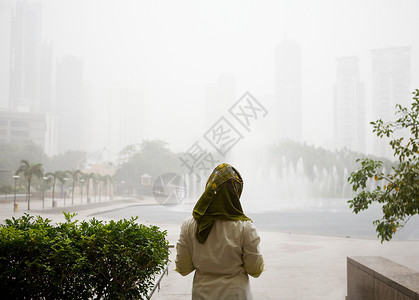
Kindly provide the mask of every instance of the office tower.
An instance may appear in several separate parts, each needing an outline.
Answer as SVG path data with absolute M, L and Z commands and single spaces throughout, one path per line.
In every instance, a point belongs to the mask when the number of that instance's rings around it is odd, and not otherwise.
M 337 149 L 341 149 L 345 147 L 353 151 L 365 153 L 366 149 L 365 134 L 366 127 L 365 108 L 365 97 L 364 84 L 359 81 L 359 59 L 355 56 L 350 57 L 340 57 L 336 59 L 337 63 L 337 80 L 334 86 L 334 131 L 335 145 Z
M 275 95 L 277 115 L 276 114 L 277 122 L 277 139 L 290 139 L 296 141 L 302 141 L 302 53 L 301 46 L 292 39 L 285 39 L 275 48 Z
M 12 12 L 12 11 L 16 4 L 8 1 L 2 1 L 0 4 L 0 108 L 5 109 L 9 108 L 9 93 L 10 83 L 9 79 L 10 75 L 10 61 L 11 39 Z
M 144 119 L 145 115 L 144 110 L 144 94 L 137 84 L 126 84 L 114 83 L 109 89 L 108 100 L 109 102 L 107 118 L 107 134 L 106 147 L 116 153 L 123 149 L 126 145 L 136 144 L 140 143 L 144 138 Z
M 52 100 L 52 81 L 53 83 L 52 77 L 53 61 L 52 46 L 51 42 L 44 42 L 42 43 L 40 75 L 39 90 L 39 112 L 46 112 L 50 113 L 53 111 Z
M 411 74 L 410 47 L 396 47 L 392 48 L 376 49 L 372 50 L 372 96 L 374 120 L 381 119 L 384 121 L 395 121 L 395 107 L 397 103 L 403 106 L 408 106 L 411 99 L 411 89 L 410 91 Z M 373 147 L 374 154 L 379 156 L 391 158 L 392 154 L 391 148 L 385 140 L 374 138 Z
M 84 150 L 86 145 L 86 106 L 83 97 L 83 64 L 82 60 L 73 56 L 66 56 L 57 64 L 56 73 L 56 101 L 57 127 L 57 136 L 58 152 L 62 153 L 69 150 Z
M 41 43 L 41 3 L 29 3 L 25 1 L 23 2 L 17 2 L 15 11 L 12 17 L 11 49 L 10 66 L 10 90 L 9 105 L 11 109 L 16 109 L 22 106 L 28 107 L 25 110 L 37 111 L 39 105 L 40 91 L 41 59 L 42 44 Z

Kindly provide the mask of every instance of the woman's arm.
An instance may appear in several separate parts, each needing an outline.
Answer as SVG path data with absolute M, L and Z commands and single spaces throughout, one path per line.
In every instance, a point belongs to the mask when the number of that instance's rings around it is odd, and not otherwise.
M 179 239 L 176 245 L 176 251 L 177 251 L 175 263 L 176 267 L 175 270 L 183 276 L 185 276 L 192 272 L 195 268 L 193 265 L 191 254 L 188 241 L 189 239 L 188 228 L 189 230 L 188 221 L 189 220 L 185 220 L 182 225 Z
M 243 244 L 243 260 L 244 268 L 249 275 L 256 278 L 260 276 L 264 269 L 264 263 L 262 255 L 259 248 L 260 238 L 252 222 L 246 222 L 245 226 Z

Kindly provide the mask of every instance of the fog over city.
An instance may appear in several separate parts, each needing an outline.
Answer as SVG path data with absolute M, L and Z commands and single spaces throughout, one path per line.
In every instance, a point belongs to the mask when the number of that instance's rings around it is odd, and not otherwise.
M 392 120 L 396 104 L 408 105 L 419 80 L 419 21 L 417 17 L 419 2 L 413 0 L 397 1 L 185 1 L 38 0 L 34 1 L 0 0 L 0 84 L 1 142 L 20 145 L 26 141 L 32 141 L 42 148 L 47 157 L 52 158 L 70 151 L 83 151 L 89 155 L 96 153 L 120 167 L 127 146 L 140 144 L 144 141 L 163 141 L 172 153 L 185 153 L 185 159 L 201 158 L 200 162 L 175 159 L 190 182 L 193 175 L 199 177 L 200 185 L 191 187 L 190 196 L 197 197 L 209 172 L 218 162 L 227 161 L 238 166 L 247 182 L 246 198 L 256 197 L 292 199 L 295 206 L 313 205 L 312 199 L 348 199 L 352 194 L 347 178 L 355 168 L 355 160 L 364 153 L 392 159 L 392 150 L 373 135 L 370 121 L 379 119 Z M 155 179 L 159 172 L 179 170 L 151 155 L 147 162 L 156 160 L 168 170 L 155 168 L 126 178 L 117 171 L 117 181 L 122 182 L 146 173 Z M 79 170 L 88 167 L 88 159 L 74 159 Z M 58 165 L 43 162 L 46 171 L 59 169 Z M 151 153 L 160 147 L 158 143 L 144 148 Z M 1 166 L 6 173 L 16 166 Z M 136 190 L 138 183 L 133 181 L 131 189 Z
M 89 136 L 79 149 L 93 151 L 104 146 L 118 153 L 125 145 L 113 136 L 123 130 L 139 128 L 138 138 L 166 140 L 176 151 L 186 151 L 190 143 L 200 137 L 212 124 L 205 122 L 207 102 L 216 107 L 211 111 L 215 120 L 247 90 L 268 110 L 269 114 L 252 133 L 264 142 L 272 142 L 278 139 L 274 130 L 278 109 L 275 97 L 275 49 L 286 39 L 293 39 L 301 48 L 302 86 L 302 140 L 312 144 L 333 149 L 333 86 L 336 82 L 336 57 L 357 56 L 359 60 L 359 80 L 365 84 L 366 123 L 372 120 L 372 50 L 393 47 L 410 47 L 411 70 L 410 91 L 419 78 L 419 36 L 415 34 L 419 21 L 415 15 L 419 8 L 418 1 L 210 1 L 64 1 L 26 1 L 27 5 L 41 3 L 42 41 L 51 44 L 53 74 L 57 73 L 56 65 L 66 57 L 71 56 L 81 60 L 83 72 L 83 110 L 87 110 L 88 119 L 83 127 Z M 18 1 L 2 0 L 0 4 L 0 82 L 0 105 L 5 109 L 9 104 L 11 19 Z M 112 116 L 112 112 L 124 112 L 119 106 L 130 105 L 128 100 L 110 96 L 112 87 L 130 88 L 135 95 L 138 110 L 125 112 L 131 123 L 123 128 L 118 128 L 120 116 Z M 226 107 L 221 106 L 219 100 L 208 95 L 208 90 L 217 85 Z M 372 152 L 372 147 L 368 144 L 365 151 Z M 54 74 L 51 85 L 56 87 Z M 53 104 L 56 93 L 51 91 Z M 372 131 L 368 125 L 365 132 Z M 225 77 L 230 79 L 223 83 Z

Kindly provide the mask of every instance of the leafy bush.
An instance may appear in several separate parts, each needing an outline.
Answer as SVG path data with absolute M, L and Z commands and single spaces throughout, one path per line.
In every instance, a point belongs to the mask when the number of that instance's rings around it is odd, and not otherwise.
M 413 92 L 413 100 L 410 108 L 403 107 L 397 103 L 396 108 L 397 120 L 390 122 L 385 122 L 380 119 L 375 122 L 371 122 L 374 131 L 380 139 L 384 137 L 390 139 L 389 144 L 392 148 L 394 155 L 399 161 L 395 164 L 390 171 L 384 172 L 382 167 L 383 163 L 380 161 L 367 158 L 357 160 L 362 165 L 358 170 L 352 173 L 348 180 L 357 194 L 352 200 L 348 201 L 353 212 L 358 213 L 369 208 L 373 202 L 380 203 L 382 211 L 382 217 L 374 222 L 378 235 L 381 239 L 381 242 L 391 240 L 397 230 L 403 228 L 407 221 L 413 216 L 419 214 L 419 88 Z M 376 182 L 377 184 L 371 188 L 371 182 Z
M 4 299 L 107 299 L 139 299 L 146 298 L 147 293 L 153 285 L 154 275 L 163 269 L 168 260 L 168 243 L 165 238 L 167 231 L 159 231 L 157 226 L 147 226 L 135 223 L 135 219 L 104 222 L 93 219 L 80 222 L 72 220 L 74 214 L 65 214 L 66 222 L 53 226 L 50 221 L 39 216 L 35 217 L 26 214 L 20 218 L 7 219 L 4 225 L 0 225 L 0 293 Z

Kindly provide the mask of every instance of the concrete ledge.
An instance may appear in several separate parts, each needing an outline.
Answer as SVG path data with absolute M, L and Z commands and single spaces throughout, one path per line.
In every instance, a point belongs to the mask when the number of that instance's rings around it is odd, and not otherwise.
M 396 263 L 385 258 L 377 256 L 365 256 L 360 257 L 347 257 L 347 300 L 369 299 L 376 300 L 391 300 L 395 299 L 406 300 L 410 299 L 419 300 L 419 273 L 404 266 Z

